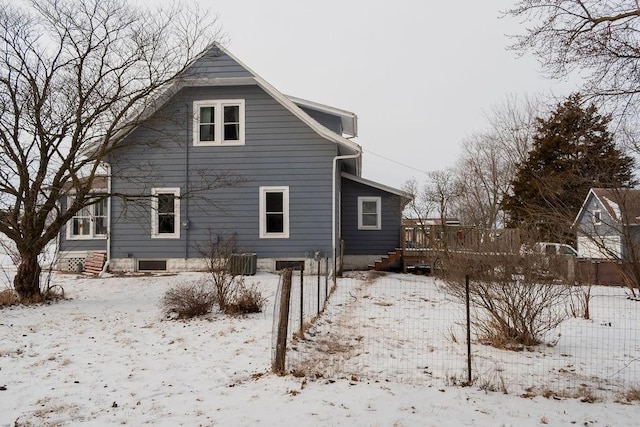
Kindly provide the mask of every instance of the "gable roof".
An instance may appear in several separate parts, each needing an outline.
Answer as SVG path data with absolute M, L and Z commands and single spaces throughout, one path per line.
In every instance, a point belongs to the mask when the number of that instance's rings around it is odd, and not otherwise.
M 382 184 L 351 174 L 347 172 L 341 172 L 342 177 L 361 184 L 384 191 L 388 193 L 396 195 L 401 197 L 404 204 L 408 203 L 412 198 L 410 194 L 404 191 Z
M 186 66 L 181 75 L 154 98 L 149 100 L 149 104 L 133 115 L 142 121 L 152 116 L 180 90 L 187 87 L 258 85 L 262 89 L 320 136 L 345 148 L 348 154 L 362 153 L 362 149 L 360 145 L 332 131 L 321 124 L 301 109 L 296 103 L 279 91 L 238 59 L 218 43 L 214 42 L 210 48 L 204 50 L 192 60 L 190 64 Z M 220 59 L 225 70 L 220 76 L 214 77 L 200 71 L 205 68 L 201 63 L 213 58 Z M 342 110 L 309 101 L 309 108 L 333 114 L 339 111 L 342 112 L 341 119 L 348 121 L 349 113 L 355 121 L 355 114 Z M 125 125 L 116 133 L 124 138 L 139 126 L 137 125 Z M 83 150 L 83 154 L 88 154 L 97 149 L 100 145 L 90 146 Z M 357 125 L 353 124 L 346 127 L 355 133 Z M 300 102 L 305 101 L 294 97 Z
M 288 98 L 298 106 L 336 116 L 341 119 L 343 133 L 351 137 L 357 137 L 357 117 L 355 113 L 329 106 L 303 99 L 287 95 Z
M 573 224 L 575 224 L 586 209 L 586 205 L 590 197 L 594 197 L 599 204 L 616 223 L 621 223 L 624 225 L 640 225 L 640 189 L 622 188 L 591 188 Z
M 215 43 L 211 49 L 217 49 L 225 55 L 229 57 L 252 75 L 255 83 L 287 109 L 306 124 L 310 126 L 316 133 L 325 138 L 349 149 L 354 152 L 361 152 L 362 149 L 360 145 L 326 128 L 306 113 L 294 102 L 262 78 L 219 44 Z M 311 103 L 317 106 L 322 104 Z M 355 114 L 351 113 L 355 118 Z

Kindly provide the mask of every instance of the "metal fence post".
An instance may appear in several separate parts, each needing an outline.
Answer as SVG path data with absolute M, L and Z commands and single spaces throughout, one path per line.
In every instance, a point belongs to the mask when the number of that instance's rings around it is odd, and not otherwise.
M 465 275 L 465 280 L 466 307 L 467 345 L 467 363 L 468 383 L 471 384 L 472 380 L 472 375 L 471 352 L 471 331 L 470 308 L 470 283 L 469 275 Z

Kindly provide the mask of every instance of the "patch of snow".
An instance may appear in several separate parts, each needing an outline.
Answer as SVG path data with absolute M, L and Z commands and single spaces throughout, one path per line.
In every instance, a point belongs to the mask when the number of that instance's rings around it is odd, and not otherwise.
M 101 426 L 116 425 L 192 426 L 201 425 L 324 425 L 401 426 L 588 425 L 633 425 L 640 416 L 640 404 L 628 405 L 605 400 L 590 404 L 571 398 L 547 399 L 539 395 L 531 398 L 480 390 L 477 386 L 461 387 L 409 384 L 366 377 L 298 378 L 291 375 L 281 377 L 270 373 L 274 298 L 279 279 L 277 275 L 259 273 L 246 281 L 257 285 L 270 300 L 264 313 L 235 317 L 214 314 L 189 321 L 169 321 L 163 317 L 158 303 L 165 291 L 179 283 L 203 278 L 202 272 L 170 275 L 94 278 L 72 274 L 54 274 L 52 282 L 61 285 L 69 299 L 49 305 L 0 309 L 0 426 L 27 425 Z M 342 328 L 320 322 L 318 328 L 335 328 L 337 342 L 347 345 L 370 339 L 379 340 L 374 354 L 367 355 L 369 364 L 385 362 L 391 348 L 396 359 L 415 357 L 410 346 L 398 342 L 410 338 L 387 336 L 382 316 L 403 307 L 420 317 L 419 300 L 435 310 L 421 315 L 434 317 L 450 303 L 431 279 L 392 275 L 383 279 L 404 287 L 400 295 L 362 283 L 354 283 L 362 289 L 339 290 L 351 299 L 350 293 L 366 312 L 371 334 L 358 341 L 349 336 L 349 324 Z M 435 330 L 430 337 L 433 347 L 446 347 L 457 357 L 458 348 Z M 326 309 L 334 317 L 351 310 L 337 294 Z M 504 370 L 505 381 L 521 381 L 529 372 Z M 594 328 L 614 314 L 596 311 Z M 499 365 L 507 367 L 513 352 L 500 352 Z M 618 368 L 614 361 L 602 364 L 602 373 Z M 636 339 L 622 334 L 619 339 Z

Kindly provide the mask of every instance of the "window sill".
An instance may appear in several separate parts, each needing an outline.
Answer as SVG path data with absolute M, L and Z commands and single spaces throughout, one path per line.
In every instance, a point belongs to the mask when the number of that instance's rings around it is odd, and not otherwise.
M 193 143 L 194 147 L 202 147 L 221 146 L 219 147 L 226 146 L 241 146 L 245 145 L 245 141 L 221 142 L 214 142 L 208 141 L 206 142 L 201 142 Z

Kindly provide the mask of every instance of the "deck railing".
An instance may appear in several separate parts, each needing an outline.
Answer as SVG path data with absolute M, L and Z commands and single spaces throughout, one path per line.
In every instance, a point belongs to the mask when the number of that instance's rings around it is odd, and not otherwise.
M 407 251 L 418 250 L 443 250 L 477 252 L 510 253 L 518 253 L 521 245 L 519 229 L 485 229 L 474 227 L 447 225 L 430 225 L 412 224 L 401 226 L 401 240 L 403 253 Z

